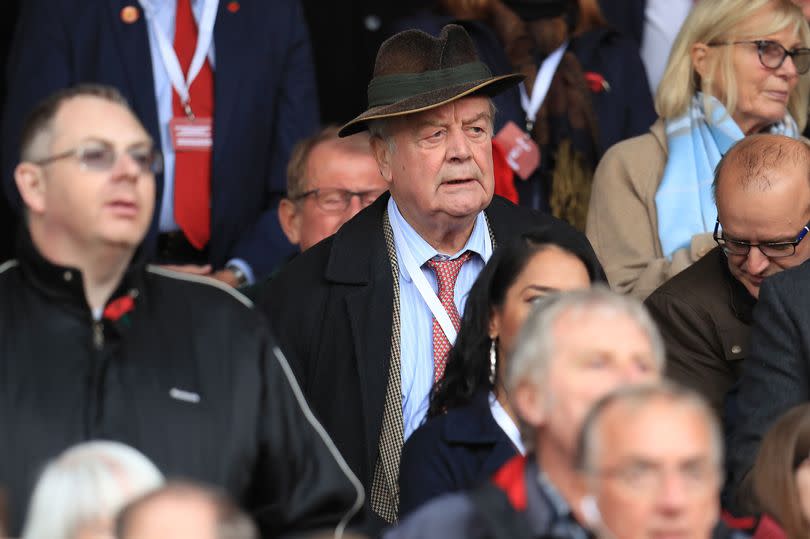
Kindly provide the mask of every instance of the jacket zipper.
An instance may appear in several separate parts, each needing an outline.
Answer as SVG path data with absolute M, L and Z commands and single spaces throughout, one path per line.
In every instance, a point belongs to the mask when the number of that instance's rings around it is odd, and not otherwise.
M 86 440 L 93 438 L 96 431 L 100 404 L 99 399 L 100 373 L 99 362 L 103 360 L 103 351 L 105 340 L 103 322 L 102 320 L 94 320 L 92 324 L 92 342 L 94 353 L 93 361 L 87 382 L 87 389 L 88 393 L 85 406 L 85 423 L 84 427 Z
M 99 320 L 93 322 L 93 342 L 94 346 L 97 351 L 102 351 L 104 344 L 104 339 L 103 322 Z

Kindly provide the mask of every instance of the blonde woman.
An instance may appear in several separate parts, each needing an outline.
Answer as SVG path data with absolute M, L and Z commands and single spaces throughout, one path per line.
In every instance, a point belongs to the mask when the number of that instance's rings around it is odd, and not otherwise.
M 644 298 L 668 279 L 698 259 L 714 246 L 712 235 L 716 221 L 716 210 L 711 192 L 712 172 L 723 154 L 745 135 L 771 131 L 798 139 L 807 119 L 810 55 L 810 31 L 800 9 L 789 0 L 716 0 L 697 3 L 678 35 L 655 100 L 659 118 L 647 134 L 616 144 L 606 153 L 596 170 L 587 221 L 587 234 L 615 290 Z

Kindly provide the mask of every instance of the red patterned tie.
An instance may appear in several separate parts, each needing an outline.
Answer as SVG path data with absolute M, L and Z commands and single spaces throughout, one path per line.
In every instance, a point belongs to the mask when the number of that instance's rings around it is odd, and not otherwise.
M 449 316 L 457 332 L 460 327 L 460 317 L 455 305 L 454 298 L 455 284 L 462 265 L 469 259 L 472 253 L 467 251 L 457 258 L 450 260 L 428 260 L 427 265 L 435 272 L 438 283 L 438 298 Z M 433 340 L 434 362 L 434 381 L 438 381 L 443 376 L 448 356 L 451 346 L 436 318 L 433 316 Z
M 176 222 L 191 244 L 198 249 L 203 249 L 210 239 L 211 159 L 211 150 L 206 151 L 176 151 L 174 182 L 174 213 Z M 177 0 L 177 5 L 174 47 L 183 73 L 187 74 L 196 48 L 198 32 L 191 6 L 191 0 Z M 214 93 L 213 72 L 207 58 L 192 84 L 190 90 L 190 105 L 195 116 L 201 118 L 213 118 L 214 108 Z M 186 113 L 176 90 L 173 94 L 173 113 L 176 118 L 186 117 Z

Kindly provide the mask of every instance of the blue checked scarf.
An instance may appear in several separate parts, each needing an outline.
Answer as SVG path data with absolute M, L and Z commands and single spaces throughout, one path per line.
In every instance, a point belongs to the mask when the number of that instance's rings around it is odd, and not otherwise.
M 712 231 L 717 217 L 717 212 L 711 188 L 715 168 L 721 158 L 744 134 L 719 101 L 710 95 L 706 101 L 700 92 L 693 97 L 689 110 L 682 116 L 665 122 L 668 148 L 668 158 L 660 185 L 655 198 L 658 218 L 658 232 L 664 255 L 669 258 L 679 249 L 689 246 L 693 235 Z M 783 120 L 771 126 L 770 132 L 796 138 L 800 136 L 797 124 L 789 113 Z M 708 103 L 711 116 L 707 118 L 704 102 Z

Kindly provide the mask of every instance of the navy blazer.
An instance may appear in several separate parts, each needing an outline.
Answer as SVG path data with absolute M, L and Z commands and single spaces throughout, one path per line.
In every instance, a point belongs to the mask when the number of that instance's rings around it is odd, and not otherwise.
M 400 519 L 426 502 L 443 494 L 470 488 L 486 480 L 508 460 L 518 454 L 517 449 L 492 416 L 488 400 L 489 391 L 481 390 L 475 394 L 471 402 L 465 406 L 452 409 L 443 415 L 432 418 L 416 430 L 404 444 L 400 465 Z
M 645 18 L 646 0 L 599 0 L 600 8 L 605 17 L 611 25 L 623 34 L 633 39 L 639 48 L 642 42 Z
M 232 12 L 227 1 L 220 2 L 214 30 L 215 60 L 215 109 L 209 262 L 219 269 L 231 258 L 242 258 L 250 264 L 257 278 L 267 273 L 293 249 L 280 230 L 274 202 L 285 191 L 287 162 L 294 143 L 311 133 L 318 126 L 318 107 L 308 34 L 298 0 L 241 0 Z M 123 23 L 120 13 L 125 6 L 139 4 L 132 0 L 27 0 L 23 5 L 7 67 L 8 93 L 3 115 L 2 144 L 2 170 L 5 193 L 15 208 L 22 207 L 12 173 L 19 156 L 19 136 L 25 116 L 36 103 L 58 89 L 87 81 L 113 85 L 123 93 L 153 139 L 159 140 L 158 120 L 147 28 L 143 14 L 132 24 Z M 163 183 L 162 176 L 157 178 L 157 207 L 146 245 L 154 246 Z

